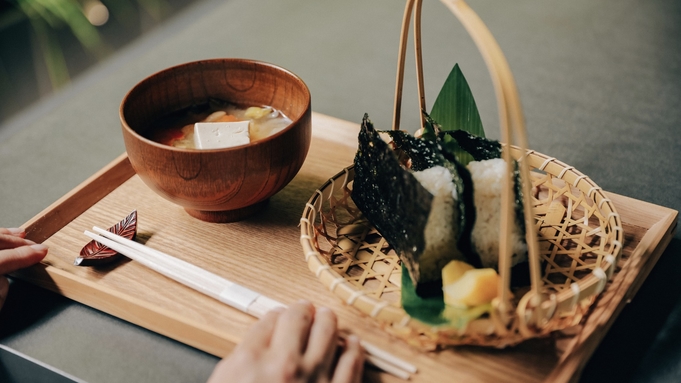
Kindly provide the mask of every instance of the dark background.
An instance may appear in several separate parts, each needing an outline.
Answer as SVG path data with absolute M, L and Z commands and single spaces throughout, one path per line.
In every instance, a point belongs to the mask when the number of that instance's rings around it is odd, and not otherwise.
M 143 34 L 152 30 L 196 0 L 106 0 L 100 1 L 108 10 L 109 16 L 107 22 L 100 26 L 90 25 L 83 13 L 78 14 L 77 10 L 83 10 L 88 1 L 78 0 L 55 0 L 53 8 L 45 8 L 39 0 L 1 0 L 0 5 L 0 124 L 32 104 L 42 97 L 70 84 L 71 80 L 98 63 L 107 59 L 118 50 Z M 79 29 L 96 42 L 84 44 L 73 31 Z M 60 12 L 66 12 L 77 11 L 66 17 Z

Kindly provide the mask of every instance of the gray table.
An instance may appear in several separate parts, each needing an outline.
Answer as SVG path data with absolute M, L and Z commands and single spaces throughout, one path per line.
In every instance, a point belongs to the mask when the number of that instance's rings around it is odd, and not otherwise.
M 73 85 L 0 126 L 0 226 L 19 226 L 124 151 L 117 114 L 121 98 L 135 83 L 158 70 L 182 62 L 215 57 L 245 57 L 276 63 L 300 75 L 312 90 L 313 110 L 356 122 L 367 111 L 378 126 L 390 125 L 397 45 L 403 2 L 392 0 L 313 1 L 291 0 L 233 0 L 201 2 L 78 79 Z M 480 14 L 500 43 L 515 74 L 526 117 L 531 146 L 578 168 L 607 190 L 681 211 L 681 35 L 681 2 L 673 0 L 633 1 L 514 1 L 470 0 L 470 5 Z M 90 382 L 198 382 L 206 380 L 217 358 L 24 283 L 14 282 L 8 303 L 0 315 L 0 342 Z M 679 232 L 632 303 L 626 307 L 585 370 L 583 381 L 678 381 L 681 373 L 681 284 L 677 282 L 681 266 L 681 236 Z M 471 85 L 489 136 L 498 137 L 496 107 L 491 83 L 479 54 L 456 21 L 438 1 L 427 1 L 424 7 L 424 47 L 429 108 L 453 63 L 459 62 Z M 412 63 L 408 62 L 404 127 L 414 130 L 418 119 Z

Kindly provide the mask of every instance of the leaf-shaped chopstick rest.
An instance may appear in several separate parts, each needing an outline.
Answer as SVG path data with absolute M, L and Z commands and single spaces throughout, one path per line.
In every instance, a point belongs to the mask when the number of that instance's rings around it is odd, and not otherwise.
M 79 266 L 91 266 L 105 264 L 114 261 L 120 257 L 119 253 L 93 240 L 88 243 L 81 249 L 80 256 L 75 259 L 74 265 Z M 108 229 L 108 231 L 131 240 L 134 239 L 137 233 L 137 211 L 135 210 L 120 222 Z

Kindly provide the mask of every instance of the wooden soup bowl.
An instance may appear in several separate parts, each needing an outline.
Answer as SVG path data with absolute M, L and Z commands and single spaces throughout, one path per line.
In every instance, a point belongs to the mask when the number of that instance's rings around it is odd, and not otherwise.
M 271 64 L 243 59 L 215 59 L 188 63 L 163 70 L 143 80 L 128 92 L 120 107 L 120 117 L 125 145 L 131 164 L 141 179 L 153 190 L 166 199 L 183 207 L 191 215 L 201 220 L 213 222 L 228 222 L 240 220 L 256 212 L 266 205 L 269 198 L 287 185 L 298 172 L 307 155 L 311 139 L 311 114 L 310 93 L 304 82 L 291 72 Z M 205 150 L 176 148 L 152 141 L 144 137 L 153 122 L 168 114 L 191 106 L 207 103 L 212 97 L 243 106 L 271 106 L 281 111 L 293 121 L 281 132 L 249 144 L 230 148 Z

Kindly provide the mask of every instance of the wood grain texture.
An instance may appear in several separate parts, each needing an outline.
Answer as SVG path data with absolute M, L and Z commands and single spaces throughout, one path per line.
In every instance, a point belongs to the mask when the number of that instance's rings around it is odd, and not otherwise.
M 137 176 L 121 177 L 132 172 L 124 157 L 107 170 L 113 176 L 107 189 L 115 189 L 104 198 L 87 183 L 28 223 L 29 238 L 36 240 L 46 235 L 50 251 L 42 265 L 21 271 L 17 276 L 103 311 L 219 356 L 228 353 L 254 319 L 157 274 L 129 260 L 99 268 L 82 268 L 71 265 L 88 238 L 81 233 L 93 225 L 111 226 L 136 208 L 139 214 L 138 237 L 140 241 L 223 276 L 285 303 L 304 298 L 333 309 L 338 315 L 342 327 L 351 328 L 362 338 L 416 364 L 420 371 L 411 379 L 415 382 L 456 381 L 467 382 L 555 382 L 577 380 L 582 368 L 628 299 L 634 295 L 673 235 L 678 214 L 673 210 L 609 193 L 621 215 L 626 236 L 624 252 L 617 273 L 585 322 L 571 333 L 525 342 L 516 347 L 502 350 L 476 347 L 461 347 L 438 352 L 423 353 L 386 334 L 371 320 L 345 305 L 325 288 L 308 269 L 299 242 L 298 222 L 305 203 L 321 184 L 353 160 L 358 125 L 316 114 L 313 118 L 313 137 L 309 155 L 300 172 L 288 186 L 271 198 L 269 205 L 261 212 L 242 222 L 223 224 L 203 222 L 189 217 L 182 208 L 165 200 L 149 190 Z M 366 381 L 397 382 L 395 378 L 368 370 Z M 56 215 L 51 212 L 72 209 L 84 212 Z M 55 218 L 46 222 L 47 215 Z
M 36 242 L 42 242 L 62 228 L 65 223 L 72 220 L 88 209 L 96 202 L 108 194 L 129 178 L 135 174 L 125 153 L 116 159 L 39 213 L 23 225 L 29 238 Z
M 309 148 L 311 133 L 310 93 L 303 81 L 292 73 L 274 65 L 243 59 L 215 59 L 188 63 L 163 70 L 141 81 L 124 97 L 120 109 L 120 117 L 125 145 L 132 166 L 143 181 L 159 195 L 185 208 L 193 217 L 212 222 L 228 222 L 243 219 L 264 207 L 268 199 L 290 182 L 302 166 Z M 221 149 L 201 150 L 183 149 L 157 143 L 147 139 L 148 132 L 159 119 L 171 113 L 198 105 L 206 105 L 212 98 L 245 107 L 256 106 L 271 106 L 281 111 L 292 120 L 291 124 L 280 132 L 245 145 Z

